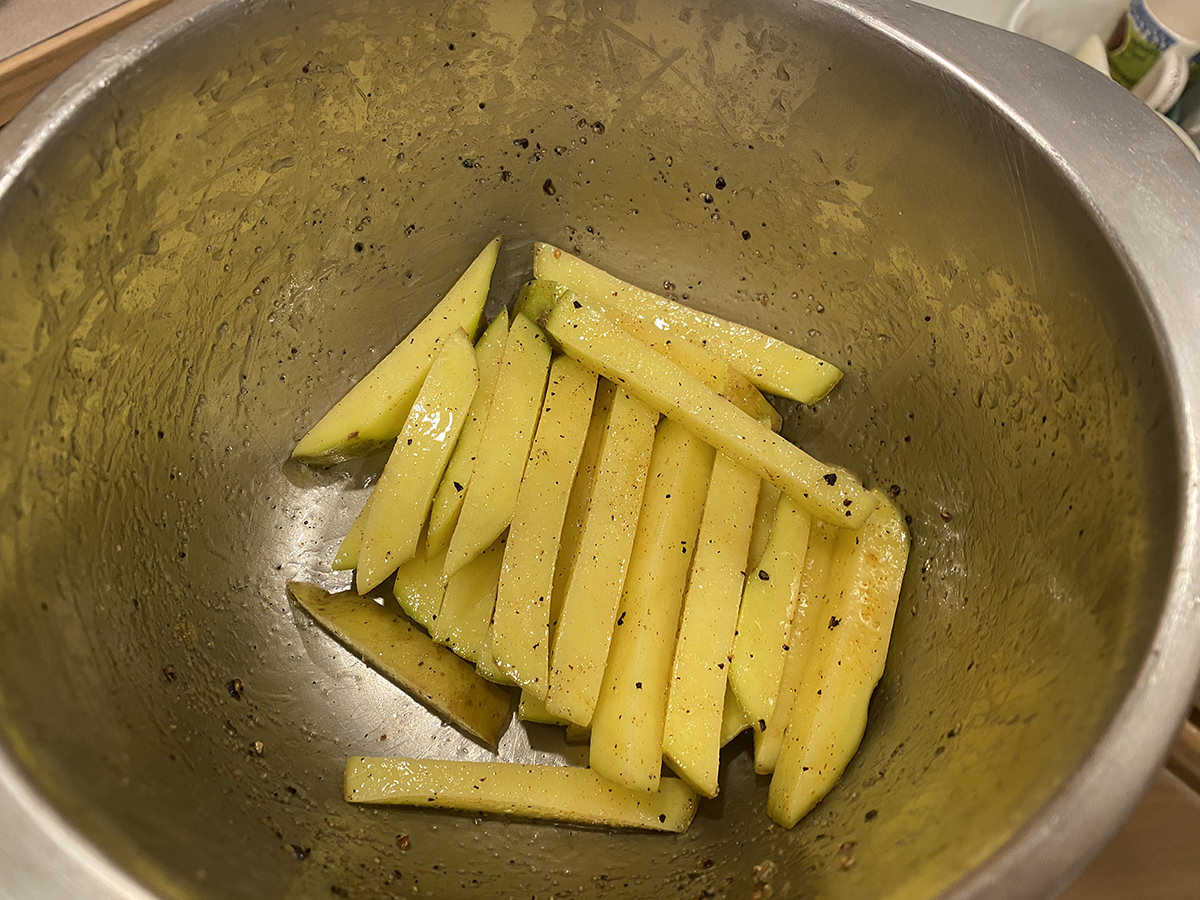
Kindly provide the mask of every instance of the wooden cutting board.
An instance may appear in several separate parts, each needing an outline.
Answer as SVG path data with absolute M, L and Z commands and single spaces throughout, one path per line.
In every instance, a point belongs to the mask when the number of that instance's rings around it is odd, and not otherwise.
M 76 6 L 76 15 L 97 11 L 95 15 L 76 21 L 50 18 L 55 24 L 67 25 L 65 29 L 9 56 L 0 60 L 0 125 L 6 123 L 47 83 L 109 36 L 150 12 L 166 4 L 170 0 L 127 0 L 113 4 L 111 0 L 92 0 Z M 0 9 L 0 19 L 11 17 L 10 34 L 16 34 L 18 25 L 25 29 L 27 33 L 35 33 L 39 23 L 27 21 L 24 17 L 41 17 L 64 13 L 62 8 L 48 12 L 43 2 L 7 5 Z

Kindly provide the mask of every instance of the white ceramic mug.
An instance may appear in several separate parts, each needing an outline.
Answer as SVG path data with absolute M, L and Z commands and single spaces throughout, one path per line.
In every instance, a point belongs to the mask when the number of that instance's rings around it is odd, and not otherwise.
M 1200 81 L 1200 2 L 1196 0 L 1132 0 L 1126 13 L 1121 17 L 1108 42 L 1109 67 L 1112 77 L 1157 110 L 1166 111 L 1177 102 L 1190 82 Z

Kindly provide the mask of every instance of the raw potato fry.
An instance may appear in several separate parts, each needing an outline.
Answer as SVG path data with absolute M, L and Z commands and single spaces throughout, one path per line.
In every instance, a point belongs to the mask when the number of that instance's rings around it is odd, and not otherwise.
M 291 456 L 300 461 L 315 464 L 334 464 L 386 442 L 398 435 L 443 341 L 460 328 L 472 337 L 476 334 L 488 293 L 500 243 L 498 236 L 485 247 L 436 307 L 382 360 L 343 396 L 334 406 L 298 443 Z
M 746 377 L 723 358 L 706 347 L 691 340 L 661 317 L 643 319 L 616 308 L 601 305 L 596 307 L 611 327 L 622 329 L 654 350 L 670 359 L 710 388 L 777 432 L 782 424 L 781 416 L 765 397 Z M 526 285 L 518 302 L 518 309 L 534 320 L 546 317 L 569 288 L 552 281 L 536 280 Z
M 591 725 L 589 765 L 603 777 L 630 788 L 648 791 L 657 790 L 662 766 L 664 722 L 675 642 L 690 563 L 693 557 L 714 456 L 713 450 L 672 420 L 663 419 L 658 426 L 644 496 L 618 616 Z
M 824 465 L 712 391 L 685 370 L 625 332 L 607 327 L 602 315 L 588 302 L 570 299 L 569 291 L 555 306 L 544 322 L 547 333 L 569 354 L 589 368 L 605 376 L 655 410 L 687 427 L 693 434 L 773 483 L 813 514 L 830 523 L 855 528 L 867 518 L 876 501 L 850 473 L 838 467 Z
M 552 364 L 541 415 L 518 494 L 501 571 L 488 645 L 495 662 L 514 681 L 543 699 L 547 691 L 550 639 L 550 607 L 555 568 L 569 497 L 590 423 L 598 378 L 568 357 L 560 356 Z
M 739 735 L 745 731 L 751 728 L 751 722 L 742 709 L 731 689 L 727 686 L 725 694 L 720 730 L 720 746 L 723 748 Z
M 397 569 L 393 585 L 393 594 L 406 614 L 429 632 L 441 608 L 447 582 L 442 574 L 444 551 L 431 556 L 426 553 L 423 545 L 419 545 L 415 556 Z
M 522 689 L 518 707 L 518 718 L 523 721 L 556 726 L 568 726 L 570 723 L 548 711 L 544 702 L 528 691 Z
M 550 604 L 549 632 L 552 646 L 570 574 L 574 569 L 601 451 L 616 393 L 615 385 L 604 379 L 598 379 L 596 395 L 586 437 L 569 498 L 560 540 Z M 539 694 L 544 700 L 546 688 L 544 684 Z
M 671 768 L 702 796 L 716 797 L 721 731 L 731 651 L 746 570 L 754 512 L 761 480 L 723 454 L 716 454 L 683 607 L 673 661 L 663 733 L 663 754 Z
M 510 686 L 517 686 L 515 681 L 509 676 L 507 672 L 498 665 L 491 651 L 490 643 L 485 640 L 480 650 L 479 657 L 476 663 L 476 672 L 493 683 Z
M 779 688 L 797 596 L 802 578 L 812 518 L 790 498 L 784 497 L 778 504 L 773 528 L 764 554 L 757 567 L 747 572 L 730 665 L 730 684 L 741 706 L 758 730 L 763 729 L 771 714 Z
M 447 649 L 436 644 L 422 632 L 371 599 L 364 599 L 351 591 L 331 594 L 312 584 L 290 582 L 287 587 L 289 594 L 318 624 L 363 661 L 461 729 L 490 747 L 496 748 L 501 733 L 510 720 L 510 699 L 504 690 L 479 678 L 470 666 Z
M 779 689 L 771 715 L 767 720 L 765 730 L 754 730 L 754 755 L 756 772 L 769 775 L 774 769 L 799 686 L 814 648 L 822 639 L 822 629 L 828 620 L 824 618 L 827 581 L 833 564 L 833 550 L 837 540 L 837 529 L 817 521 L 811 529 L 790 637 Z
M 856 751 L 864 733 L 869 701 L 883 671 L 909 550 L 909 538 L 901 512 L 886 498 L 879 494 L 879 506 L 859 532 L 840 532 L 834 557 L 849 559 L 830 580 L 825 612 L 829 617 L 799 689 L 769 790 L 768 813 L 775 822 L 789 828 L 822 799 L 833 786 Z
M 549 683 L 546 704 L 550 712 L 577 725 L 590 726 L 621 597 L 644 490 L 658 415 L 645 404 L 620 392 L 614 400 L 600 454 L 583 527 L 553 641 Z
M 358 554 L 361 543 L 364 526 L 370 514 L 374 493 L 373 488 L 359 513 L 356 517 L 350 529 L 339 545 L 338 549 L 330 568 L 335 571 L 345 571 L 354 569 L 357 565 Z
M 505 345 L 491 406 L 484 424 L 478 457 L 462 502 L 462 509 L 447 552 L 445 573 L 449 576 L 485 549 L 508 527 L 515 507 L 518 490 L 534 434 L 547 380 L 551 354 L 550 347 L 542 330 L 519 313 L 513 319 Z
M 343 793 L 348 802 L 438 807 L 609 827 L 627 827 L 669 832 L 684 832 L 697 812 L 696 795 L 677 779 L 664 779 L 660 793 L 632 791 L 607 782 L 593 771 L 577 767 L 525 765 L 500 762 L 457 762 L 359 757 L 347 761 Z
M 762 390 L 808 404 L 817 402 L 836 385 L 842 374 L 835 366 L 779 340 L 747 327 L 699 311 L 633 286 L 553 246 L 538 242 L 534 248 L 534 276 L 564 284 L 579 294 L 644 319 L 661 319 L 694 342 L 711 346 Z
M 466 487 L 470 482 L 482 438 L 487 413 L 491 406 L 499 373 L 501 357 L 508 334 L 508 310 L 502 310 L 488 326 L 476 345 L 476 353 L 479 370 L 479 383 L 460 436 L 437 491 L 430 512 L 427 541 L 427 553 L 440 553 L 446 549 L 457 523 Z
M 446 644 L 461 657 L 476 664 L 485 645 L 494 606 L 501 563 L 504 552 L 504 538 L 499 538 L 482 553 L 475 557 L 447 580 L 442 606 L 430 629 L 430 635 L 440 643 Z
M 777 508 L 782 492 L 768 481 L 762 480 L 754 516 L 754 522 L 748 557 L 749 571 L 756 570 L 766 548 L 774 522 Z
M 357 562 L 356 584 L 360 593 L 366 593 L 414 556 L 433 496 L 462 427 L 478 383 L 478 371 L 473 347 L 463 331 L 459 330 L 444 341 L 412 408 L 374 491 L 370 514 L 364 524 Z

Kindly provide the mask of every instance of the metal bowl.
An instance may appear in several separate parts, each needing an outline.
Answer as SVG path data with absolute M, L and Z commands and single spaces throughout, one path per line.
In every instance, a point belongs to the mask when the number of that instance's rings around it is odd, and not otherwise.
M 613 897 L 1025 898 L 1045 895 L 1067 881 L 1131 811 L 1179 723 L 1200 666 L 1197 445 L 1200 168 L 1149 111 L 1081 65 L 1030 42 L 919 7 L 879 2 L 564 3 L 503 0 L 320 3 L 178 0 L 76 66 L 0 134 L 0 585 L 0 895 L 7 897 Z M 340 768 L 352 753 L 481 757 L 485 753 L 343 652 L 286 601 L 286 579 L 323 576 L 371 467 L 322 477 L 285 463 L 294 440 L 430 307 L 455 273 L 494 232 L 506 236 L 497 306 L 526 275 L 531 240 L 558 241 L 626 277 L 798 342 L 845 367 L 845 383 L 816 409 L 787 409 L 788 434 L 894 492 L 909 515 L 915 544 L 888 666 L 861 750 L 834 793 L 793 831 L 770 827 L 744 744 L 725 761 L 722 792 L 684 837 L 647 836 L 436 813 L 349 808 L 340 797 Z M 572 752 L 538 728 L 509 730 L 501 749 L 508 758 L 557 758 Z

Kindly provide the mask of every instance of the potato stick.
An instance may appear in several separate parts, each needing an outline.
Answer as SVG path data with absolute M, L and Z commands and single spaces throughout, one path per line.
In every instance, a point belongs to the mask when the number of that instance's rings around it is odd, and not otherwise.
M 546 385 L 551 355 L 550 347 L 542 330 L 519 313 L 513 319 L 505 345 L 491 406 L 484 424 L 479 452 L 470 482 L 466 487 L 458 522 L 451 538 L 446 558 L 446 575 L 450 575 L 489 546 L 510 524 L 520 483 L 534 434 Z
M 488 643 L 492 658 L 510 679 L 544 698 L 548 682 L 550 602 L 557 556 L 570 493 L 590 422 L 598 378 L 568 357 L 560 356 L 552 362 L 543 408 L 518 494 L 503 561 Z
M 516 683 L 506 671 L 498 665 L 491 651 L 490 643 L 485 639 L 480 649 L 479 656 L 476 662 L 476 672 L 493 683 L 510 686 L 516 686 Z
M 322 464 L 336 463 L 388 441 L 398 434 L 444 340 L 461 328 L 472 338 L 477 332 L 487 298 L 500 243 L 498 236 L 484 248 L 440 302 L 396 347 L 338 401 L 297 444 L 291 456 L 303 462 Z
M 393 584 L 393 594 L 407 615 L 428 631 L 440 611 L 445 591 L 446 581 L 442 574 L 444 551 L 429 557 L 420 543 L 413 558 L 399 567 L 396 572 Z
M 510 720 L 511 706 L 509 696 L 504 690 L 481 679 L 468 664 L 432 640 L 401 617 L 370 599 L 365 599 L 350 591 L 331 594 L 311 584 L 292 582 L 287 587 L 289 594 L 319 625 L 364 662 L 467 733 L 492 748 L 496 747 L 501 733 Z
M 518 707 L 518 718 L 523 721 L 556 726 L 566 726 L 570 723 L 548 711 L 543 701 L 528 691 L 522 689 Z
M 616 392 L 615 384 L 600 377 L 587 433 L 571 489 L 560 539 L 559 551 L 557 556 L 550 605 L 549 633 L 552 646 L 570 574 L 573 570 L 595 478 L 596 469 Z M 544 699 L 544 687 L 540 693 Z
M 631 788 L 650 791 L 657 789 L 662 766 L 664 722 L 672 662 L 688 573 L 694 554 L 714 455 L 713 450 L 677 423 L 664 418 L 658 426 L 645 491 L 616 624 L 591 725 L 589 765 L 605 778 Z
M 729 679 L 738 701 L 758 730 L 762 730 L 771 714 L 779 688 L 797 596 L 804 569 L 811 517 L 789 497 L 784 497 L 777 507 L 774 525 L 764 554 L 757 567 L 747 572 L 733 645 Z
M 902 513 L 881 494 L 878 508 L 859 532 L 841 531 L 834 553 L 838 568 L 827 593 L 827 623 L 798 691 L 768 794 L 768 814 L 777 823 L 790 828 L 829 792 L 854 754 L 864 734 L 869 703 L 884 666 L 909 549 L 909 539 Z M 842 557 L 849 557 L 848 564 L 839 564 Z
M 731 689 L 727 685 L 725 693 L 720 730 L 720 745 L 722 749 L 741 733 L 751 728 L 751 722 L 742 709 Z
M 837 529 L 818 521 L 811 527 L 800 587 L 778 693 L 771 715 L 767 720 L 765 730 L 754 730 L 755 770 L 760 774 L 770 774 L 774 769 L 799 686 L 815 646 L 822 638 L 822 632 L 827 620 L 822 618 L 825 608 L 826 587 L 832 564 L 833 549 L 837 539 Z
M 777 433 L 782 425 L 782 416 L 763 394 L 736 369 L 708 348 L 692 341 L 671 329 L 669 323 L 661 319 L 650 320 L 616 312 L 613 316 L 614 324 L 666 357 L 699 379 L 717 393 Z
M 479 367 L 479 384 L 461 434 L 449 461 L 431 507 L 428 528 L 427 553 L 441 553 L 448 545 L 458 519 L 466 486 L 470 483 L 481 441 L 487 413 L 491 406 L 500 367 L 500 360 L 508 334 L 508 310 L 501 310 L 488 326 L 476 345 L 476 354 Z
M 782 492 L 768 481 L 762 480 L 754 515 L 754 524 L 748 554 L 749 571 L 756 570 L 766 548 L 774 522 L 777 508 Z
M 534 249 L 534 276 L 564 284 L 579 294 L 618 308 L 630 314 L 647 319 L 661 319 L 694 342 L 710 346 L 762 390 L 808 404 L 817 402 L 836 385 L 842 374 L 834 365 L 754 329 L 707 314 L 633 286 L 553 246 L 537 242 Z
M 358 554 L 366 521 L 370 514 L 374 492 L 373 487 L 363 506 L 346 535 L 340 543 L 331 566 L 333 571 L 344 571 L 354 569 L 357 565 Z
M 678 779 L 666 779 L 659 793 L 632 791 L 607 782 L 590 769 L 561 766 L 545 766 L 500 762 L 476 762 L 355 757 L 347 761 L 343 793 L 348 802 L 407 805 L 429 808 L 445 808 L 608 827 L 626 827 L 680 833 L 686 830 L 697 810 L 696 795 Z
M 478 373 L 473 346 L 461 329 L 445 341 L 414 403 L 374 491 L 371 511 L 365 522 L 359 550 L 356 580 L 360 594 L 370 590 L 414 555 L 434 494 L 456 442 L 478 383 Z
M 682 611 L 672 667 L 663 733 L 663 754 L 671 768 L 703 796 L 716 797 L 721 731 L 730 655 L 746 570 L 754 510 L 761 480 L 723 454 L 716 455 Z
M 431 636 L 440 643 L 446 644 L 459 656 L 473 663 L 478 661 L 481 649 L 485 643 L 494 605 L 500 568 L 504 550 L 504 538 L 502 537 L 448 578 L 441 608 L 430 629 Z
M 590 725 L 607 657 L 641 505 L 659 415 L 641 402 L 619 391 L 614 400 L 602 446 L 576 556 L 569 578 L 552 646 L 550 676 L 546 704 L 549 711 L 582 727 Z
M 659 353 L 667 357 L 698 379 L 708 387 L 775 431 L 781 427 L 782 417 L 762 393 L 740 372 L 719 355 L 703 345 L 689 339 L 669 322 L 659 317 L 644 319 L 615 307 L 601 305 L 596 307 L 612 327 L 622 329 Z M 557 282 L 536 280 L 525 285 L 516 308 L 533 319 L 545 318 L 569 289 Z
M 763 477 L 769 479 L 811 513 L 833 524 L 856 528 L 868 516 L 876 501 L 851 474 L 843 469 L 821 463 L 712 391 L 677 365 L 622 330 L 608 327 L 602 315 L 589 303 L 565 299 L 559 302 L 545 320 L 546 331 L 566 352 L 597 373 L 609 378 L 653 409 L 679 422 L 701 439 Z

